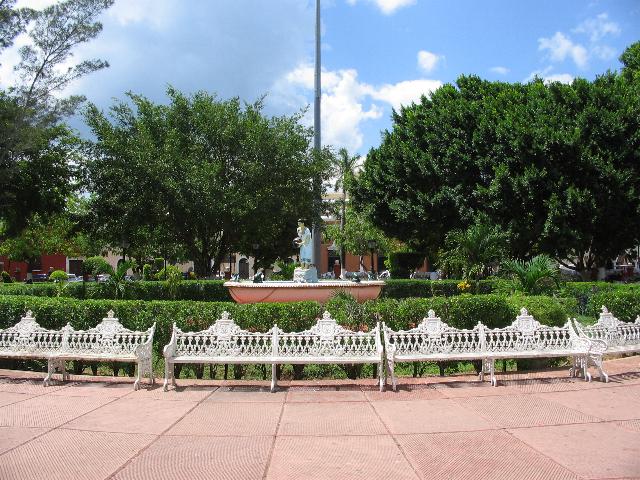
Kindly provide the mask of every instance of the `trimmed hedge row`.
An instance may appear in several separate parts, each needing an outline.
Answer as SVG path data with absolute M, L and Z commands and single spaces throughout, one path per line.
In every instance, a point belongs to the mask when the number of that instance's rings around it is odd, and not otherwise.
M 218 280 L 210 280 L 208 281 L 183 281 L 178 286 L 175 300 L 186 300 L 205 301 L 228 302 L 233 301 L 224 285 L 224 281 Z M 167 283 L 162 281 L 135 281 L 126 283 L 124 298 L 130 300 L 172 300 Z M 79 299 L 114 299 L 114 289 L 106 283 L 82 282 L 67 283 L 62 296 Z M 33 284 L 16 283 L 0 285 L 0 295 L 26 295 L 31 296 L 54 297 L 58 294 L 55 284 L 50 283 L 39 283 Z
M 205 329 L 225 310 L 229 311 L 234 319 L 242 328 L 266 331 L 276 324 L 285 331 L 301 331 L 313 325 L 322 312 L 322 306 L 315 302 L 304 302 L 281 304 L 254 304 L 242 305 L 226 302 L 98 300 L 88 300 L 0 295 L 0 328 L 5 328 L 16 323 L 26 310 L 32 310 L 38 322 L 45 328 L 58 329 L 70 322 L 75 329 L 86 329 L 96 326 L 109 309 L 113 309 L 116 315 L 126 327 L 137 330 L 146 329 L 157 321 L 156 345 L 157 353 L 169 341 L 173 322 L 183 329 L 189 331 Z M 550 325 L 563 325 L 570 312 L 569 306 L 548 297 L 508 297 L 493 295 L 467 295 L 452 297 L 434 297 L 426 299 L 417 298 L 404 300 L 386 299 L 367 302 L 359 304 L 352 300 L 337 298 L 330 301 L 325 306 L 340 323 L 352 329 L 372 328 L 378 320 L 395 329 L 408 329 L 414 327 L 432 308 L 446 322 L 457 328 L 471 328 L 479 321 L 490 327 L 502 327 L 512 323 L 522 306 L 527 307 L 533 316 L 542 323 Z
M 385 282 L 380 298 L 392 298 L 399 299 L 416 297 L 425 298 L 440 296 L 455 296 L 464 293 L 457 287 L 461 280 L 404 280 L 390 279 Z M 176 300 L 217 301 L 232 301 L 228 291 L 224 286 L 224 281 L 216 280 L 200 280 L 198 281 L 184 281 L 179 284 L 177 290 Z M 159 281 L 137 281 L 126 284 L 125 299 L 134 300 L 172 300 L 170 293 L 165 282 Z M 108 284 L 91 282 L 85 283 L 77 282 L 67 284 L 62 295 L 66 297 L 81 299 L 113 299 L 113 290 Z M 15 283 L 13 284 L 0 284 L 0 294 L 7 295 L 21 295 L 54 297 L 58 294 L 55 285 L 51 283 L 41 283 L 31 284 Z M 504 281 L 498 280 L 483 280 L 472 285 L 468 293 L 479 294 L 490 294 Z

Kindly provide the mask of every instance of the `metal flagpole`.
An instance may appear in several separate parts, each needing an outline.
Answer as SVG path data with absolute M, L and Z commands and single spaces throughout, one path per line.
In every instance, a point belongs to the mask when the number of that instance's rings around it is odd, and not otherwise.
M 314 147 L 317 153 L 321 150 L 321 40 L 320 17 L 320 0 L 316 0 L 316 34 L 315 79 L 315 92 L 314 115 Z M 320 219 L 313 222 L 312 231 L 313 245 L 311 262 L 316 266 L 319 275 L 320 273 L 321 251 L 321 246 Z M 314 186 L 315 194 L 320 196 L 320 190 L 319 179 Z M 319 206 L 321 202 L 321 198 L 316 198 L 317 205 Z

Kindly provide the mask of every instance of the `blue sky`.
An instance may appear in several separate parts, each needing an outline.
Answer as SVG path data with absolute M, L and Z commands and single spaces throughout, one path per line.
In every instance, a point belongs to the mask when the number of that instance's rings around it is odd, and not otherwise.
M 640 39 L 640 0 L 438 0 L 323 0 L 323 143 L 350 149 L 351 153 L 365 155 L 370 148 L 379 145 L 380 132 L 391 127 L 391 109 L 410 102 L 463 74 L 475 74 L 484 78 L 514 82 L 529 81 L 535 74 L 549 80 L 568 81 L 577 76 L 592 79 L 599 73 L 620 68 L 617 58 L 626 46 Z M 129 89 L 162 103 L 167 84 L 187 92 L 206 90 L 223 97 L 238 96 L 250 102 L 267 93 L 266 111 L 270 114 L 291 114 L 313 103 L 314 0 L 118 0 L 103 16 L 104 30 L 98 39 L 78 50 L 75 59 L 102 58 L 109 61 L 112 67 L 75 82 L 65 93 L 80 93 L 105 110 Z M 13 82 L 12 65 L 18 62 L 14 48 L 0 55 L 0 84 L 7 86 Z M 19 0 L 19 4 L 41 9 L 52 0 Z M 81 119 L 73 119 L 71 123 L 86 135 Z M 308 110 L 305 121 L 311 124 L 312 112 Z

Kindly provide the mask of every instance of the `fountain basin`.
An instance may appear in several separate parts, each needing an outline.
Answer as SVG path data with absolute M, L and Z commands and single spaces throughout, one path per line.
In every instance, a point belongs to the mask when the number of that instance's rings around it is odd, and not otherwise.
M 315 283 L 296 283 L 289 281 L 268 281 L 263 283 L 241 282 L 225 282 L 224 286 L 228 288 L 233 299 L 239 304 L 256 303 L 281 303 L 303 301 L 317 301 L 324 304 L 338 291 L 344 291 L 350 294 L 359 302 L 376 299 L 380 293 L 385 281 L 363 281 L 359 283 L 348 281 L 322 281 Z

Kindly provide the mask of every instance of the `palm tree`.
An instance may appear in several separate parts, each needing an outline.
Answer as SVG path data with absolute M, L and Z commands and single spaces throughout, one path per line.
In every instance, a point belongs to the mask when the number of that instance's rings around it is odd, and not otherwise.
M 344 233 L 346 213 L 347 194 L 355 176 L 354 171 L 359 159 L 359 156 L 350 156 L 346 148 L 342 148 L 338 151 L 338 155 L 333 157 L 331 164 L 336 179 L 334 187 L 336 191 L 341 191 L 342 195 L 340 203 L 340 229 L 342 235 Z M 346 255 L 344 246 L 341 246 L 340 253 L 341 268 L 344 268 L 345 255 Z
M 507 236 L 498 227 L 490 225 L 483 221 L 479 221 L 465 230 L 453 230 L 447 234 L 445 242 L 446 250 L 440 253 L 440 263 L 442 268 L 452 274 L 461 274 L 464 280 L 478 280 L 489 275 L 491 267 L 498 265 L 506 250 Z
M 511 277 L 517 289 L 529 294 L 538 294 L 543 292 L 549 285 L 552 281 L 557 287 L 559 284 L 558 275 L 559 271 L 553 260 L 547 255 L 541 254 L 528 261 L 514 260 L 508 260 L 503 263 L 502 270 L 506 275 Z

